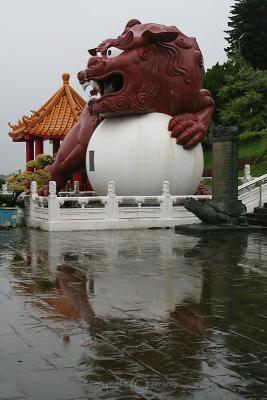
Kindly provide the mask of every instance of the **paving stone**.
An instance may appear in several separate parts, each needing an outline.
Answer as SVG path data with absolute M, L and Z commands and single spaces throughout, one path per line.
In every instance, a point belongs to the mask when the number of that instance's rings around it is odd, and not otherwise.
M 25 393 L 21 386 L 11 381 L 0 381 L 0 400 L 14 400 L 25 399 L 29 396 Z
M 267 253 L 267 238 L 260 234 L 197 238 L 175 235 L 172 230 L 111 232 L 51 233 L 18 228 L 0 235 L 0 400 L 20 399 L 35 400 L 145 399 L 216 400 L 224 399 L 235 400 L 247 399 L 264 400 L 267 392 L 267 316 L 267 265 L 262 261 Z

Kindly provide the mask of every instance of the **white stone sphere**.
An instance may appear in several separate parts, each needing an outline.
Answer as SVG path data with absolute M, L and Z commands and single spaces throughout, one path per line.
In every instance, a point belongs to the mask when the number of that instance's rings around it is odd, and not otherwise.
M 116 195 L 160 195 L 162 191 L 163 181 L 169 181 L 171 194 L 178 195 L 194 194 L 200 182 L 203 171 L 203 154 L 202 147 L 199 143 L 193 150 L 184 150 L 182 146 L 176 144 L 176 140 L 169 135 L 168 124 L 171 117 L 160 113 L 150 113 L 139 115 L 107 118 L 100 123 L 91 138 L 88 146 L 86 160 L 88 178 L 97 195 L 106 195 L 108 182 L 113 180 L 116 185 Z

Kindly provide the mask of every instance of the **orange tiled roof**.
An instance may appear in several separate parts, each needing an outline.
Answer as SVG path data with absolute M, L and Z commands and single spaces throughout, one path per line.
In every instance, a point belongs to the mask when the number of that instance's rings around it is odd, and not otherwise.
M 32 111 L 32 114 L 29 118 L 25 116 L 15 124 L 8 124 L 13 130 L 8 134 L 15 140 L 29 139 L 31 137 L 42 137 L 46 139 L 59 138 L 63 138 L 69 131 L 76 122 L 80 120 L 80 115 L 86 103 L 86 102 L 74 89 L 69 86 L 69 80 L 70 76 L 67 72 L 62 75 L 63 85 L 38 111 Z

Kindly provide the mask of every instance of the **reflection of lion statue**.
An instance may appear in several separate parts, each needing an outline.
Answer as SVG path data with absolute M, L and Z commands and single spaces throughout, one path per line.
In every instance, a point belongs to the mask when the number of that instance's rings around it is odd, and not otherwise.
M 204 138 L 212 115 L 214 104 L 209 92 L 202 89 L 203 71 L 203 61 L 201 52 L 195 39 L 187 37 L 177 27 L 154 24 L 142 24 L 136 20 L 130 20 L 127 25 L 122 35 L 115 39 L 107 39 L 96 48 L 88 50 L 91 56 L 86 69 L 78 74 L 79 82 L 85 87 L 89 86 L 91 97 L 81 116 L 80 122 L 72 128 L 61 146 L 54 164 L 50 169 L 52 179 L 56 180 L 59 187 L 63 186 L 70 175 L 84 168 L 86 151 L 89 140 L 102 118 L 128 114 L 155 112 L 164 113 L 173 117 L 168 125 L 172 137 L 176 138 L 177 143 L 183 145 L 186 150 L 192 148 Z

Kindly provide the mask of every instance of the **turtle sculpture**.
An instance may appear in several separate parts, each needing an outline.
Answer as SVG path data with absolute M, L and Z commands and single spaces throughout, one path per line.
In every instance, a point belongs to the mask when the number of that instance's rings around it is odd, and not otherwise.
M 247 225 L 247 220 L 246 216 L 247 210 L 246 206 L 243 203 L 241 206 L 241 212 L 234 215 L 229 206 L 226 202 L 221 199 L 215 199 L 206 201 L 208 202 L 203 203 L 193 198 L 187 198 L 184 205 L 186 209 L 196 215 L 204 224 L 217 225 Z
M 90 98 L 81 115 L 80 120 L 70 131 L 65 138 L 59 150 L 54 163 L 49 169 L 53 179 L 57 184 L 59 190 L 73 174 L 85 168 L 86 150 L 91 137 L 97 127 L 103 119 L 119 116 L 150 113 L 156 112 L 166 114 L 171 117 L 168 128 L 171 136 L 176 139 L 177 144 L 181 145 L 186 149 L 192 149 L 204 138 L 210 122 L 214 107 L 210 92 L 202 88 L 204 72 L 202 55 L 195 38 L 187 37 L 177 27 L 150 23 L 143 24 L 136 20 L 130 20 L 121 35 L 114 39 L 107 39 L 95 48 L 89 50 L 90 57 L 86 69 L 78 73 L 78 80 L 85 90 L 89 88 Z

